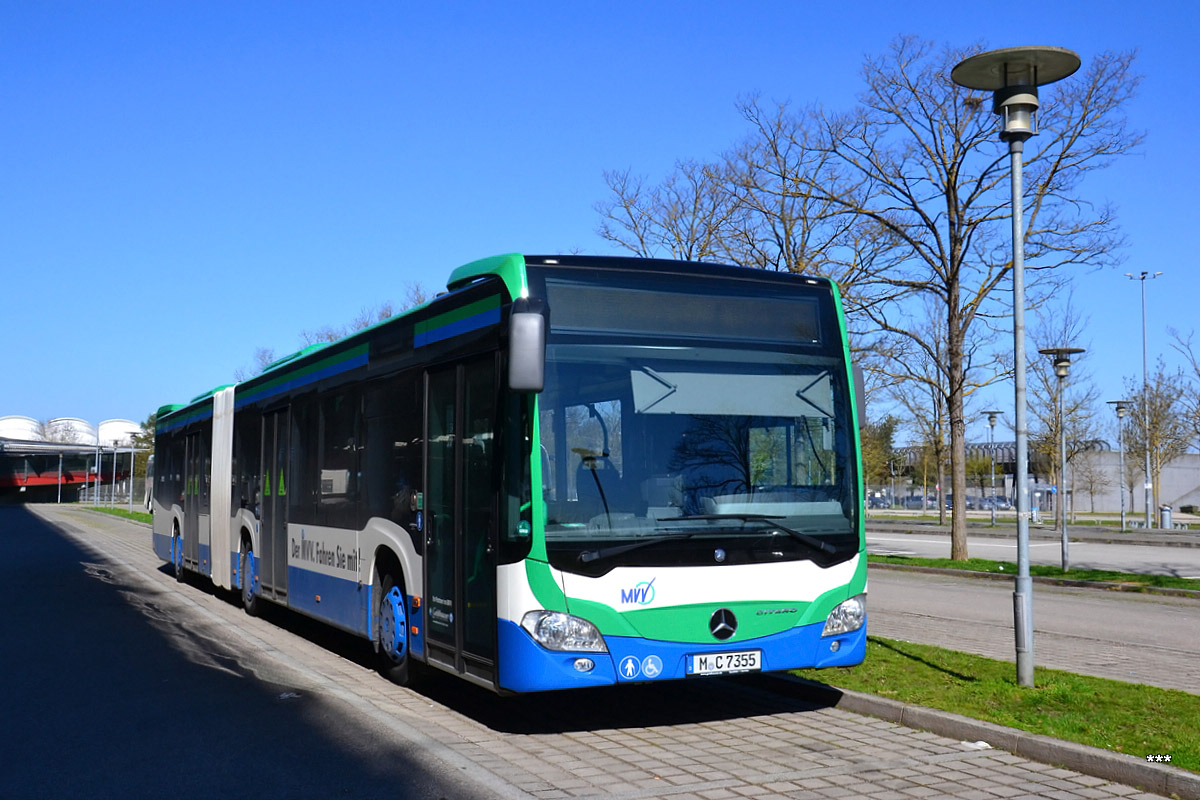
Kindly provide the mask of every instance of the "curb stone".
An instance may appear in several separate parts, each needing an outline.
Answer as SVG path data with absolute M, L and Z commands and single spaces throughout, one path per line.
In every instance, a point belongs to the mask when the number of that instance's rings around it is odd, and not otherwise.
M 924 707 L 834 687 L 789 675 L 778 675 L 779 680 L 805 687 L 807 691 L 818 695 L 838 709 L 879 718 L 904 726 L 963 741 L 982 741 L 994 748 L 1007 751 L 1019 756 L 1169 797 L 1175 796 L 1185 800 L 1200 800 L 1200 775 L 1176 767 L 1147 762 L 1137 757 L 1052 738 Z

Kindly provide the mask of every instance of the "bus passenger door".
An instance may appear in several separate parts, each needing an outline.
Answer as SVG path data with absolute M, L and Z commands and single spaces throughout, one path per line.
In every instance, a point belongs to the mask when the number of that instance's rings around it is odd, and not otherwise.
M 290 413 L 286 408 L 263 416 L 263 457 L 262 526 L 259 559 L 260 580 L 265 597 L 279 600 L 286 598 L 288 582 L 287 567 L 287 480 Z
M 201 436 L 198 432 L 185 435 L 185 442 L 183 514 L 183 529 L 181 533 L 183 548 L 183 563 L 188 569 L 197 570 L 199 563 L 199 519 L 201 499 L 201 488 L 206 476 L 202 475 L 204 456 L 202 449 Z
M 427 374 L 425 483 L 426 629 L 428 659 L 487 686 L 494 682 L 496 642 L 496 542 L 499 501 L 495 469 L 497 372 L 494 354 L 482 358 Z

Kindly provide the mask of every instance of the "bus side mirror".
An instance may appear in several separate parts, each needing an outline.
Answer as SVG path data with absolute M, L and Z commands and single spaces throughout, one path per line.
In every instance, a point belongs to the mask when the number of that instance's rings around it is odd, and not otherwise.
M 522 298 L 515 299 L 512 305 L 509 330 L 508 386 L 513 392 L 534 393 L 542 392 L 544 386 L 547 309 L 544 301 L 538 298 Z

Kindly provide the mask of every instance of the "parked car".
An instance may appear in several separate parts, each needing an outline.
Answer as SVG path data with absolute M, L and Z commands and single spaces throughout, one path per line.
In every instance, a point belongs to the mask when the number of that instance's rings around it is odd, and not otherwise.
M 920 510 L 930 508 L 936 508 L 936 497 L 924 497 L 920 495 L 916 495 L 905 498 L 904 507 L 910 510 Z
M 871 509 L 886 509 L 891 507 L 892 503 L 890 498 L 883 496 L 870 496 L 867 501 L 867 507 Z
M 979 508 L 983 510 L 989 510 L 994 507 L 997 510 L 1010 510 L 1012 505 L 1008 498 L 998 495 L 994 497 L 982 497 L 979 503 Z

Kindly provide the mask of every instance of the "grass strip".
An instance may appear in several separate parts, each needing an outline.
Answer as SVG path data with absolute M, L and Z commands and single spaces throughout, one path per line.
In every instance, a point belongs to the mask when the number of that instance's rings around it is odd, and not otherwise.
M 152 513 L 136 511 L 131 512 L 123 509 L 98 507 L 80 506 L 89 510 L 114 516 L 134 521 L 152 525 L 153 520 Z
M 1063 572 L 1060 567 L 1030 565 L 1030 576 L 1059 578 L 1070 580 L 1114 583 L 1130 586 L 1141 586 L 1200 590 L 1200 580 L 1191 580 L 1168 575 L 1140 574 L 1111 571 L 1073 569 Z M 868 556 L 868 562 L 962 570 L 1016 576 L 1017 566 L 1015 562 L 997 561 L 973 558 L 962 561 L 896 556 Z
M 1017 686 L 1014 664 L 940 648 L 869 636 L 865 664 L 851 668 L 795 671 L 797 676 L 834 687 L 870 694 L 1140 758 L 1170 755 L 1172 765 L 1200 773 L 1200 695 L 1040 668 L 1035 670 L 1035 689 Z

